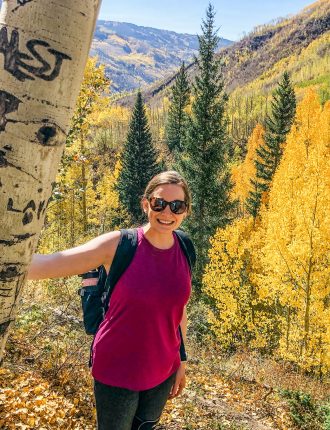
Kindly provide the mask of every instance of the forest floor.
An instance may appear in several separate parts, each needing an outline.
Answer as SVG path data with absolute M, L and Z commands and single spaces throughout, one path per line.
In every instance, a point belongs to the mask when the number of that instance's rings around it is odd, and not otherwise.
M 84 430 L 95 429 L 95 417 L 92 382 L 87 364 L 91 338 L 85 335 L 78 317 L 79 307 L 74 296 L 68 303 L 64 301 L 55 307 L 44 297 L 36 301 L 37 291 L 30 289 L 24 297 L 20 314 L 8 340 L 6 356 L 0 372 L 0 429 L 65 429 Z M 282 394 L 283 389 L 306 393 L 315 399 L 315 404 L 324 405 L 330 399 L 330 385 L 303 375 L 284 364 L 243 351 L 225 357 L 218 351 L 214 342 L 193 339 L 189 344 L 188 350 L 190 358 L 187 367 L 187 387 L 180 397 L 168 401 L 159 426 L 159 430 L 291 430 L 299 429 L 310 430 L 328 430 L 308 408 L 300 411 L 302 417 L 301 426 L 294 422 L 289 404 Z

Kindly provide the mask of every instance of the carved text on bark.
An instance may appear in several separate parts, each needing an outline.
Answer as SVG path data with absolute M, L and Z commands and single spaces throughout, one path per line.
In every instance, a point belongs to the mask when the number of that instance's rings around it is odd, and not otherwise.
M 41 215 L 45 213 L 47 207 L 50 200 L 50 198 L 47 203 L 43 200 L 36 204 L 34 200 L 30 200 L 23 209 L 19 209 L 14 207 L 14 202 L 12 198 L 9 198 L 7 204 L 7 211 L 12 212 L 21 213 L 23 214 L 22 221 L 21 221 L 23 225 L 26 225 L 32 222 L 35 214 L 37 215 L 37 219 L 39 220 Z
M 14 112 L 18 110 L 19 104 L 22 101 L 18 99 L 18 98 L 11 94 L 5 91 L 0 90 L 0 133 L 5 130 L 5 127 L 8 122 L 12 121 L 8 119 L 6 117 L 7 114 Z
M 11 11 L 14 12 L 15 12 L 20 8 L 24 6 L 28 3 L 32 2 L 34 0 L 17 0 L 17 6 Z
M 47 81 L 51 81 L 58 77 L 62 66 L 63 60 L 72 60 L 72 58 L 66 54 L 51 48 L 48 42 L 42 40 L 34 39 L 29 40 L 26 45 L 29 54 L 19 51 L 19 32 L 14 29 L 11 34 L 10 41 L 8 37 L 8 30 L 5 26 L 0 29 L 0 54 L 3 54 L 4 58 L 4 69 L 20 81 L 25 81 L 26 79 L 35 80 L 36 77 Z M 47 47 L 47 52 L 51 54 L 55 57 L 55 64 L 52 66 L 45 60 L 37 48 L 41 48 L 41 50 Z M 40 63 L 39 67 L 33 66 L 27 62 L 29 62 L 36 60 Z
M 17 0 L 17 4 L 20 6 L 23 6 L 32 1 L 33 0 Z

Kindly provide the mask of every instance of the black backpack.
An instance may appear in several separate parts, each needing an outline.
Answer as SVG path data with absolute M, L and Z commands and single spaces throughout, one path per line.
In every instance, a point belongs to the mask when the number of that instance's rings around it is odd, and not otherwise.
M 86 333 L 91 335 L 95 335 L 108 309 L 110 298 L 116 284 L 133 259 L 137 246 L 137 229 L 120 229 L 121 236 L 108 276 L 104 267 L 100 266 L 98 269 L 98 280 L 97 285 L 82 287 L 77 291 L 81 298 L 84 325 Z M 195 264 L 196 256 L 194 246 L 188 235 L 181 230 L 174 231 L 179 241 L 179 243 L 187 259 L 191 272 Z M 181 329 L 179 326 L 180 338 L 181 336 L 180 356 L 182 361 L 187 360 Z

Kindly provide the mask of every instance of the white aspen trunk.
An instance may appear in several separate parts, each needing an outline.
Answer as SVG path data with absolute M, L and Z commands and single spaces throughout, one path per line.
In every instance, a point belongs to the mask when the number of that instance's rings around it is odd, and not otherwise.
M 0 360 L 1 360 L 11 324 L 14 320 L 28 265 L 35 250 L 54 182 L 64 146 L 66 137 L 83 76 L 101 0 L 3 0 L 0 16 Z

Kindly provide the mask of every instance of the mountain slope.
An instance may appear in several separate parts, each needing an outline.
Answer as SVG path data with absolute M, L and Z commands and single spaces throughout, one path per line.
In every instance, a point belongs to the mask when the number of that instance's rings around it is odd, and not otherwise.
M 198 40 L 196 35 L 180 34 L 170 31 L 138 26 L 133 24 L 108 21 L 98 21 L 91 49 L 91 55 L 99 57 L 100 62 L 106 65 L 106 72 L 112 82 L 112 91 L 130 91 L 163 78 L 169 74 L 173 74 L 183 61 L 191 62 L 198 49 Z M 230 41 L 224 39 L 220 41 L 219 47 L 230 45 Z
M 330 28 L 330 2 L 326 0 L 320 0 L 307 7 L 297 15 L 280 20 L 277 23 L 259 26 L 252 32 L 241 40 L 221 50 L 218 55 L 223 59 L 224 65 L 223 69 L 226 91 L 230 93 L 239 88 L 243 88 L 262 76 L 263 84 L 263 91 L 269 92 L 276 82 L 286 63 L 290 63 L 289 68 L 293 72 L 302 67 L 299 63 L 308 59 L 300 58 L 300 54 L 313 42 L 329 32 Z M 144 93 L 144 98 L 154 105 L 167 93 L 174 80 L 175 74 L 149 87 Z M 330 69 L 329 60 L 329 45 L 324 44 L 316 54 L 322 63 L 326 63 L 324 67 Z M 188 75 L 192 81 L 197 71 L 196 65 L 192 62 L 188 68 Z M 314 75 L 312 71 L 308 79 L 315 79 L 318 73 L 314 67 Z M 122 104 L 131 104 L 131 98 L 122 99 Z M 270 72 L 276 66 L 278 74 Z M 278 64 L 282 64 L 282 70 L 279 70 Z M 291 62 L 293 57 L 296 63 Z M 299 75 L 296 80 L 299 82 Z

